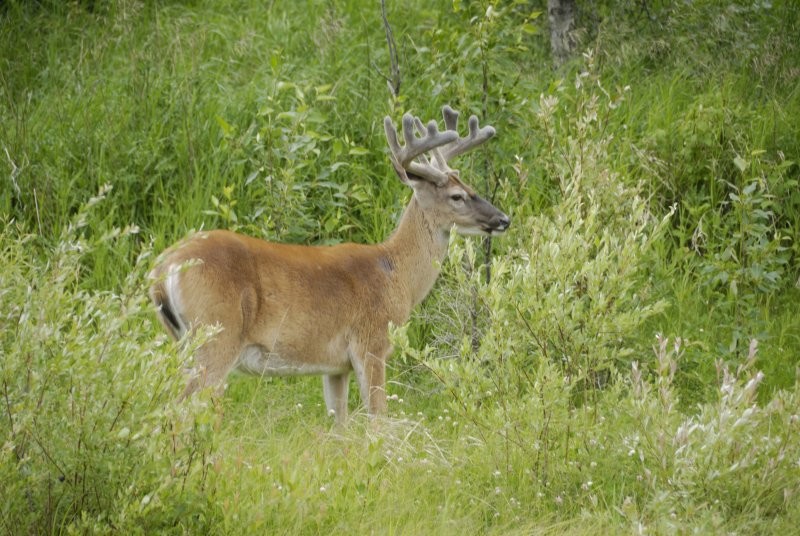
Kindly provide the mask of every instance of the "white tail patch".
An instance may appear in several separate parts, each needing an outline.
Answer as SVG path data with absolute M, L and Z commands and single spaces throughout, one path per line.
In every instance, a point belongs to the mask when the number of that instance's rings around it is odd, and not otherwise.
M 178 331 L 178 338 L 182 338 L 188 330 L 186 323 L 183 316 L 183 306 L 180 294 L 180 288 L 179 281 L 180 273 L 182 269 L 182 264 L 169 264 L 168 272 L 164 282 L 164 287 L 167 298 L 167 302 L 173 313 L 174 319 L 177 323 Z

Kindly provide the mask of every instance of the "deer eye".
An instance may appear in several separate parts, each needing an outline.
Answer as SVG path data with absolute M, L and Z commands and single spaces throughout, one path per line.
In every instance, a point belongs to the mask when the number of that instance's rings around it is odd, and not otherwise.
M 457 202 L 466 200 L 463 194 L 454 194 L 450 196 L 450 198 L 451 200 Z

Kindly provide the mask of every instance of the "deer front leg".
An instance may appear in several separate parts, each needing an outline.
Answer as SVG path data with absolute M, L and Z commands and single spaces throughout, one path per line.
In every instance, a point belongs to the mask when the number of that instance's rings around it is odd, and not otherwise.
M 387 408 L 385 389 L 385 360 L 390 351 L 388 344 L 384 350 L 376 352 L 365 351 L 356 353 L 350 358 L 358 381 L 362 401 L 366 407 L 369 415 L 372 418 L 386 414 Z
M 337 424 L 342 424 L 346 421 L 347 415 L 348 399 L 349 377 L 349 372 L 336 375 L 327 375 L 323 377 L 323 385 L 324 397 L 327 409 L 329 413 L 333 412 Z

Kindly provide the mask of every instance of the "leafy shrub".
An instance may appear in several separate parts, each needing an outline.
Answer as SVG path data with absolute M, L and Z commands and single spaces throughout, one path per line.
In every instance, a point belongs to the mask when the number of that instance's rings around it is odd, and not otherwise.
M 677 410 L 677 397 L 672 384 L 682 353 L 681 340 L 676 340 L 671 349 L 667 340 L 659 336 L 656 347 L 655 383 L 647 381 L 638 366 L 634 365 L 631 377 L 631 396 L 620 404 L 619 412 L 630 417 L 631 431 L 623 438 L 629 455 L 637 461 L 648 501 L 638 501 L 644 514 L 659 520 L 660 530 L 673 530 L 681 525 L 678 520 L 689 519 L 697 526 L 719 531 L 730 524 L 745 530 L 764 530 L 768 526 L 778 534 L 800 514 L 793 499 L 800 490 L 800 467 L 797 462 L 800 451 L 800 443 L 796 439 L 798 424 L 798 383 L 790 390 L 777 392 L 764 406 L 757 403 L 757 390 L 765 375 L 756 369 L 757 341 L 751 339 L 748 355 L 733 371 L 722 359 L 717 360 L 718 388 L 716 399 L 700 406 L 695 415 L 685 415 Z
M 92 241 L 84 238 L 86 220 L 108 190 L 104 190 L 81 209 L 53 248 L 37 248 L 35 238 L 10 221 L 2 230 L 0 306 L 0 346 L 3 356 L 0 366 L 3 418 L 0 427 L 0 494 L 4 497 L 0 519 L 5 532 L 55 532 L 71 526 L 94 532 L 179 526 L 200 528 L 215 516 L 202 491 L 206 472 L 215 455 L 212 433 L 219 417 L 203 398 L 177 408 L 172 403 L 182 387 L 181 363 L 194 346 L 188 345 L 178 354 L 170 351 L 163 336 L 154 342 L 151 329 L 152 313 L 142 286 L 150 249 L 144 248 L 133 270 L 114 291 L 86 291 L 79 286 L 83 258 L 99 249 L 115 247 L 137 231 L 134 227 L 113 231 Z M 42 258 L 30 257 L 31 250 L 40 250 Z
M 229 157 L 227 174 L 233 183 L 224 188 L 222 197 L 211 196 L 213 208 L 204 212 L 208 215 L 217 216 L 223 226 L 276 240 L 295 242 L 328 242 L 353 235 L 355 224 L 344 221 L 358 218 L 350 212 L 365 211 L 371 198 L 370 184 L 338 179 L 346 175 L 371 175 L 363 161 L 370 152 L 346 135 L 340 138 L 331 133 L 326 108 L 328 101 L 335 98 L 329 94 L 331 86 L 310 87 L 306 84 L 279 81 L 248 126 L 239 127 L 217 117 L 222 133 L 218 149 Z M 235 208 L 240 198 L 246 208 L 243 215 Z
M 648 317 L 663 310 L 666 305 L 651 295 L 646 267 L 652 258 L 652 245 L 663 235 L 667 219 L 659 220 L 650 212 L 646 200 L 608 165 L 610 138 L 601 136 L 608 108 L 617 106 L 621 95 L 608 99 L 596 91 L 594 76 L 583 72 L 575 83 L 586 86 L 572 103 L 561 101 L 554 94 L 541 97 L 537 114 L 546 143 L 548 173 L 560 191 L 561 201 L 544 213 L 516 223 L 518 244 L 493 264 L 494 277 L 488 285 L 479 281 L 481 273 L 458 270 L 462 256 L 468 266 L 475 266 L 476 256 L 470 244 L 455 247 L 450 259 L 452 275 L 458 278 L 459 289 L 446 293 L 445 303 L 449 309 L 431 323 L 446 326 L 442 331 L 470 335 L 475 328 L 469 320 L 475 316 L 474 302 L 487 312 L 475 359 L 492 363 L 496 356 L 516 355 L 521 361 L 514 364 L 531 368 L 544 359 L 558 365 L 570 383 L 599 385 L 612 367 L 627 364 L 640 327 Z M 472 352 L 458 351 L 471 346 L 455 340 L 455 349 L 442 348 L 442 354 L 469 357 Z M 469 298 L 477 292 L 477 302 Z
M 718 361 L 719 395 L 701 404 L 694 415 L 682 412 L 675 382 L 683 351 L 680 339 L 672 345 L 659 334 L 651 359 L 638 343 L 646 321 L 667 307 L 650 288 L 649 266 L 668 227 L 668 218 L 655 218 L 637 189 L 628 185 L 610 166 L 609 138 L 602 135 L 604 120 L 621 98 L 603 95 L 591 74 L 583 74 L 577 83 L 577 98 L 571 101 L 543 95 L 537 113 L 549 144 L 548 170 L 558 181 L 561 198 L 552 209 L 519 225 L 518 242 L 502 259 L 494 259 L 492 280 L 487 284 L 477 271 L 464 270 L 461 265 L 474 266 L 476 256 L 469 242 L 454 245 L 448 268 L 458 288 L 445 290 L 438 303 L 441 313 L 431 321 L 461 338 L 440 337 L 422 351 L 409 347 L 405 329 L 396 329 L 393 336 L 405 355 L 424 365 L 442 385 L 461 435 L 472 440 L 475 473 L 498 476 L 479 483 L 496 513 L 514 511 L 510 504 L 530 504 L 536 517 L 555 512 L 569 519 L 587 515 L 600 520 L 611 509 L 620 516 L 607 521 L 641 532 L 651 528 L 659 532 L 769 526 L 778 532 L 800 514 L 792 498 L 798 491 L 800 445 L 796 435 L 796 388 L 779 392 L 763 406 L 756 404 L 756 387 L 764 376 L 755 370 L 755 344 L 733 374 L 723 360 Z M 708 351 L 701 358 L 715 359 Z
M 445 386 L 451 398 L 451 407 L 484 447 L 490 463 L 508 479 L 507 486 L 561 503 L 574 494 L 586 498 L 592 495 L 590 478 L 586 478 L 586 444 L 603 448 L 604 401 L 622 396 L 620 383 L 612 381 L 641 351 L 636 342 L 646 319 L 663 310 L 666 304 L 652 295 L 647 267 L 653 256 L 652 245 L 663 235 L 668 220 L 655 218 L 636 188 L 629 187 L 609 166 L 609 138 L 602 135 L 605 115 L 618 105 L 622 95 L 604 96 L 589 71 L 577 78 L 578 98 L 571 100 L 542 95 L 537 107 L 539 127 L 548 144 L 546 166 L 560 193 L 560 200 L 544 213 L 515 224 L 517 243 L 503 258 L 493 259 L 493 278 L 487 284 L 478 271 L 459 270 L 461 262 L 474 267 L 476 256 L 470 242 L 452 244 L 448 273 L 455 277 L 456 290 L 445 290 L 437 303 L 447 307 L 431 321 L 445 332 L 461 334 L 460 339 L 440 338 L 420 353 L 409 348 L 402 329 L 396 333 L 398 346 L 424 364 Z M 631 471 L 605 466 L 609 478 L 620 478 Z M 591 460 L 597 466 L 602 454 Z

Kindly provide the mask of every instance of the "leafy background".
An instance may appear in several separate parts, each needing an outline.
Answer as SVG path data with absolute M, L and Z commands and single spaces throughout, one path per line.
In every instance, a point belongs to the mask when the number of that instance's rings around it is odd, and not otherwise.
M 800 522 L 798 243 L 799 216 L 800 14 L 792 2 L 579 2 L 576 56 L 558 69 L 552 67 L 544 1 L 388 2 L 387 15 L 396 36 L 402 80 L 396 96 L 385 87 L 390 61 L 379 4 L 355 1 L 88 1 L 0 3 L 0 352 L 0 526 L 7 533 L 226 533 L 289 532 L 513 533 L 518 532 L 787 533 Z M 146 274 L 156 253 L 194 229 L 224 227 L 267 239 L 300 243 L 377 242 L 389 235 L 409 195 L 387 165 L 381 118 L 409 112 L 435 118 L 445 102 L 498 128 L 498 138 L 459 163 L 464 178 L 513 217 L 508 235 L 490 242 L 455 238 L 441 280 L 407 325 L 392 329 L 396 350 L 389 370 L 390 418 L 376 428 L 359 412 L 346 429 L 332 429 L 316 378 L 232 378 L 223 398 L 202 394 L 183 406 L 174 404 L 193 345 L 177 348 L 162 333 L 146 300 Z

